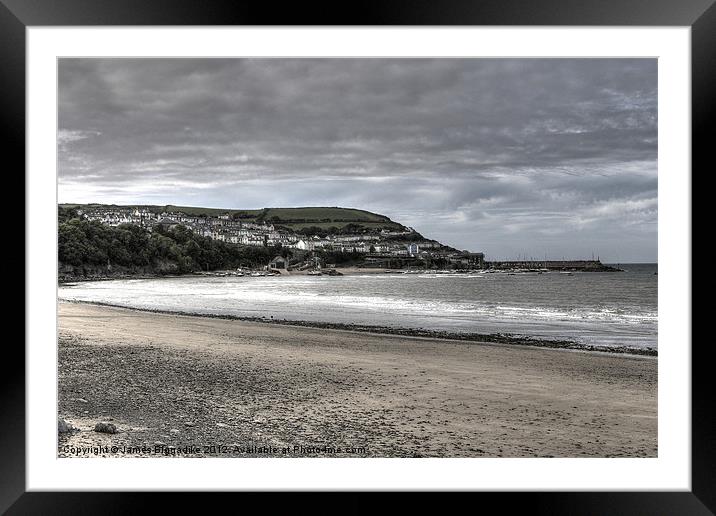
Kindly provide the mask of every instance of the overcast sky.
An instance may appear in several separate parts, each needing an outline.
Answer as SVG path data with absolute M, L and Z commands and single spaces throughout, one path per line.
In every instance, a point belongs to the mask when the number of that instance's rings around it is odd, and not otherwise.
M 597 256 L 606 262 L 657 261 L 657 61 L 653 59 L 61 59 L 59 66 L 59 202 L 169 204 L 229 208 L 336 206 L 360 208 L 384 214 L 448 245 L 486 253 L 488 258 L 575 258 Z

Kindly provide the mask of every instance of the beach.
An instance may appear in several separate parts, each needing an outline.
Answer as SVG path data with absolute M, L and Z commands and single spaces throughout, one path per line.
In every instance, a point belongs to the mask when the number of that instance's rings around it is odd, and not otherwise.
M 59 302 L 58 415 L 80 430 L 59 436 L 58 456 L 387 457 L 657 457 L 657 361 L 655 357 L 434 339 L 149 312 L 81 303 Z M 98 421 L 116 425 L 115 435 L 92 431 Z

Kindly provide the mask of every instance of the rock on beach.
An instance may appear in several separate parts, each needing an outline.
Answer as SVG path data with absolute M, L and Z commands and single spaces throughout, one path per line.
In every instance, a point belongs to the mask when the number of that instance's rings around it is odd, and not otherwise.
M 111 423 L 100 422 L 95 425 L 94 430 L 96 432 L 112 434 L 117 434 L 117 429 L 115 425 Z
M 76 429 L 69 423 L 68 423 L 63 419 L 58 419 L 58 433 L 69 433 Z

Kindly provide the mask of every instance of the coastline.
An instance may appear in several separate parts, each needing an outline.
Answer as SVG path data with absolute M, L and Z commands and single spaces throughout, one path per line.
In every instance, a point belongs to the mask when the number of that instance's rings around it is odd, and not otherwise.
M 649 357 L 603 353 L 550 353 L 540 348 L 505 345 L 475 345 L 465 342 L 171 314 L 154 313 L 82 303 L 59 302 L 58 415 L 81 431 L 60 435 L 58 456 L 386 457 L 655 457 L 657 448 L 657 360 Z M 92 431 L 97 422 L 115 423 L 119 433 L 107 434 Z
M 193 277 L 204 276 L 208 273 L 197 272 L 192 272 L 179 274 L 163 273 L 145 273 L 120 272 L 112 274 L 90 274 L 86 276 L 82 276 L 63 274 L 58 275 L 58 285 L 97 281 L 106 281 L 126 279 L 155 279 L 170 278 Z M 393 272 L 397 273 L 402 272 L 398 269 L 374 268 L 346 267 L 347 268 L 325 269 L 328 270 L 334 270 L 343 275 L 376 274 L 389 273 Z M 284 271 L 282 275 L 292 276 L 299 275 L 308 275 L 308 270 L 304 271 Z M 208 272 L 209 276 L 218 276 L 222 273 L 234 272 L 229 270 L 224 271 L 219 270 Z
M 105 281 L 125 279 L 155 279 L 206 276 L 219 276 L 234 275 L 235 271 L 231 269 L 215 270 L 207 272 L 200 271 L 181 273 L 135 272 L 129 272 L 125 271 L 104 273 L 99 274 L 95 271 L 85 275 L 79 275 L 63 273 L 58 273 L 58 284 L 66 284 L 97 281 Z M 322 271 L 324 275 L 351 276 L 358 275 L 424 273 L 437 272 L 456 274 L 468 274 L 476 271 L 471 269 L 459 270 L 447 270 L 439 271 L 416 269 L 397 269 L 381 267 L 364 267 L 351 266 L 326 269 Z M 560 272 L 573 273 L 615 272 L 624 272 L 623 270 L 606 265 L 604 269 L 592 269 L 580 270 L 570 269 L 543 271 L 555 274 Z M 492 269 L 478 269 L 490 273 L 515 274 L 538 272 L 533 270 L 500 268 Z M 311 270 L 283 270 L 272 275 L 277 276 L 303 276 L 310 275 Z
M 560 349 L 574 351 L 658 357 L 658 350 L 650 347 L 644 348 L 625 346 L 596 346 L 565 339 L 546 339 L 530 336 L 505 333 L 493 333 L 489 334 L 452 332 L 441 330 L 373 325 L 279 319 L 274 318 L 202 313 L 131 307 L 94 301 L 68 300 L 61 300 L 62 303 L 76 303 L 123 309 L 156 314 L 209 318 L 257 323 L 355 332 L 454 341 L 476 344 L 495 344 L 534 347 L 556 350 Z

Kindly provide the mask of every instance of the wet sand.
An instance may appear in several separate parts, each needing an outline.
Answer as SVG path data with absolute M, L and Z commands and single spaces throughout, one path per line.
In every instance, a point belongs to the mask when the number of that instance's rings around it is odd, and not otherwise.
M 265 456 L 291 457 L 655 457 L 657 453 L 657 358 L 466 342 L 153 313 L 85 304 L 59 303 L 59 415 L 80 431 L 60 435 L 58 456 L 211 456 L 234 457 Z M 94 425 L 99 421 L 116 424 L 117 434 L 94 433 Z

